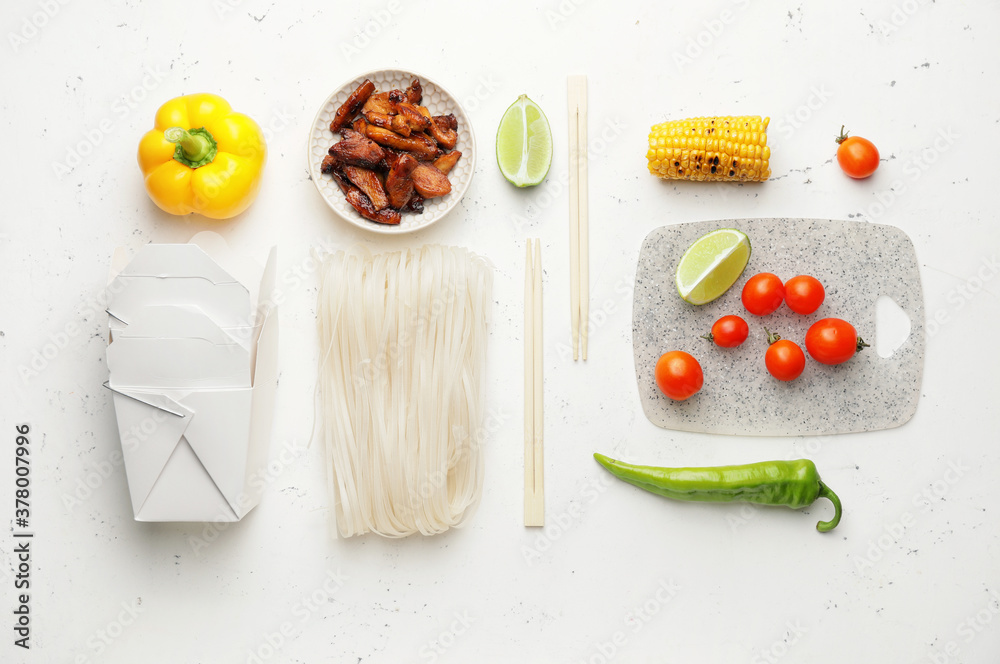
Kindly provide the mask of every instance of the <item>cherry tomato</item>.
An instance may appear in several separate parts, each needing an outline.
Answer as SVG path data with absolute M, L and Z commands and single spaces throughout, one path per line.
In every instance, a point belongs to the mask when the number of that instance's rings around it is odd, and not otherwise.
M 785 295 L 784 286 L 779 278 L 771 273 L 761 273 L 753 276 L 746 283 L 742 292 L 742 302 L 747 311 L 754 315 L 763 316 L 771 314 L 780 307 Z
M 769 343 L 765 356 L 765 365 L 770 374 L 777 379 L 783 381 L 793 381 L 801 375 L 805 366 L 805 355 L 797 344 L 765 329 Z
M 818 321 L 812 325 L 806 333 L 805 342 L 806 348 L 812 358 L 823 364 L 836 365 L 845 362 L 853 357 L 855 353 L 868 346 L 857 334 L 855 328 L 849 323 L 843 320 L 834 318 L 826 318 Z
M 847 175 L 856 179 L 862 179 L 868 177 L 874 173 L 878 166 L 880 157 L 877 149 L 871 141 L 857 136 L 849 138 L 842 125 L 841 134 L 836 140 L 839 145 L 837 152 L 837 159 L 840 166 Z
M 825 290 L 820 281 L 811 276 L 805 275 L 800 275 L 785 281 L 785 301 L 789 308 L 796 313 L 806 315 L 815 312 L 825 299 Z
M 674 350 L 666 353 L 659 358 L 655 368 L 655 380 L 658 387 L 669 398 L 680 401 L 689 398 L 700 390 L 704 380 L 701 366 L 695 358 L 686 352 Z
M 749 332 L 748 324 L 741 317 L 734 315 L 728 315 L 720 318 L 713 325 L 709 334 L 702 337 L 714 342 L 716 345 L 726 348 L 731 348 L 739 346 L 747 339 Z

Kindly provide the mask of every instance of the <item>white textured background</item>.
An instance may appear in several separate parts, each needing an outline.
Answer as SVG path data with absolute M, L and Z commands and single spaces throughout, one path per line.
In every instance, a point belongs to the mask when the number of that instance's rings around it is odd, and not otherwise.
M 2 118 L 0 245 L 2 388 L 2 520 L 13 517 L 14 423 L 33 426 L 34 493 L 33 650 L 13 648 L 10 535 L 2 537 L 2 662 L 350 662 L 943 662 L 994 663 L 1000 654 L 1000 532 L 997 253 L 996 153 L 1000 137 L 1000 10 L 994 2 L 800 3 L 702 2 L 314 3 L 307 9 L 262 0 L 164 3 L 5 2 L 0 19 L 0 79 Z M 659 430 L 640 414 L 631 358 L 631 281 L 642 237 L 659 224 L 742 216 L 849 218 L 896 224 L 916 242 L 930 324 L 922 399 L 914 420 L 894 431 L 816 439 L 718 437 Z M 468 529 L 433 538 L 333 540 L 320 447 L 303 450 L 313 422 L 315 280 L 306 261 L 310 248 L 359 242 L 384 250 L 428 242 L 461 244 L 488 256 L 497 265 L 487 407 L 494 413 L 483 505 Z M 258 509 L 228 530 L 133 523 L 123 469 L 109 462 L 119 446 L 106 380 L 104 315 L 94 311 L 114 246 L 185 240 L 206 227 L 220 231 L 235 248 L 262 258 L 277 243 L 283 280 L 281 372 L 272 455 L 290 449 Z M 481 146 L 477 173 L 467 197 L 450 218 L 419 235 L 388 240 L 354 230 L 329 212 L 305 174 L 305 144 L 314 112 L 335 86 L 364 70 L 396 66 L 427 72 L 465 101 Z M 262 195 L 245 216 L 224 224 L 162 215 L 145 196 L 134 150 L 159 104 L 177 94 L 216 91 L 268 128 L 270 155 Z M 802 513 L 671 503 L 608 480 L 590 457 L 596 449 L 663 465 L 718 464 L 811 456 L 847 508 L 840 528 L 822 537 L 812 527 L 827 505 Z M 647 126 L 668 117 L 727 113 L 770 114 L 773 179 L 763 186 L 663 185 L 645 172 Z M 521 526 L 521 302 L 524 240 L 540 235 L 546 269 L 547 528 L 544 533 Z M 565 76 L 585 72 L 590 81 L 592 334 L 589 363 L 568 362 Z M 492 157 L 493 136 L 503 110 L 523 91 L 547 110 L 557 143 L 548 182 L 535 190 L 517 191 L 501 179 Z M 884 160 L 873 179 L 850 182 L 831 159 L 841 123 L 878 144 Z M 49 343 L 63 347 L 30 378 L 20 374 Z

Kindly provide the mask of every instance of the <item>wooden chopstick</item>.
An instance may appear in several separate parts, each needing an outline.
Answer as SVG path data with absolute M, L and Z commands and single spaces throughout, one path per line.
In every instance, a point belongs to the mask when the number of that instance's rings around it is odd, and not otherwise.
M 532 249 L 532 242 L 529 238 L 526 244 L 524 302 L 524 516 L 525 526 L 533 525 L 534 469 L 534 344 L 533 264 Z
M 570 285 L 573 358 L 577 361 L 582 350 L 582 359 L 587 360 L 589 308 L 589 244 L 587 128 L 588 119 L 587 108 L 587 77 L 582 75 L 572 75 L 567 78 L 570 172 L 569 170 L 570 257 L 571 287 Z
M 569 135 L 569 209 L 570 263 L 570 296 L 573 361 L 579 360 L 580 309 L 579 305 L 580 295 L 579 266 L 579 174 L 579 128 L 577 108 L 575 101 L 574 76 L 568 78 L 568 95 L 569 115 L 568 119 Z
M 535 511 L 538 526 L 544 526 L 544 428 L 543 339 L 542 276 L 540 241 L 535 239 L 533 299 L 534 308 L 533 325 L 534 341 L 533 345 L 534 363 L 533 369 L 534 389 L 534 461 L 533 466 L 534 476 L 533 480 Z
M 526 247 L 525 276 L 524 332 L 525 344 L 524 362 L 525 382 L 525 405 L 524 424 L 525 436 L 524 459 L 524 516 L 525 526 L 544 526 L 544 456 L 543 452 L 544 430 L 543 397 L 542 279 L 540 241 L 536 239 L 532 251 L 532 240 L 528 239 Z

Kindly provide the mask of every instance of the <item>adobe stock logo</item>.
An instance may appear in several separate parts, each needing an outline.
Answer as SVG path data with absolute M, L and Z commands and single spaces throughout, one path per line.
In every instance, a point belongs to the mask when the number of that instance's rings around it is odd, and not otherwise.
M 8 32 L 7 38 L 13 52 L 17 53 L 21 47 L 27 44 L 37 36 L 61 10 L 64 5 L 68 4 L 69 0 L 41 0 L 37 5 L 38 10 L 23 18 L 17 32 Z
M 145 67 L 139 82 L 114 99 L 109 108 L 109 114 L 94 125 L 82 132 L 79 139 L 73 144 L 67 147 L 62 161 L 52 161 L 53 174 L 60 180 L 86 161 L 117 128 L 116 122 L 122 123 L 149 98 L 151 93 L 157 89 L 168 76 L 170 70 L 162 70 L 159 65 Z

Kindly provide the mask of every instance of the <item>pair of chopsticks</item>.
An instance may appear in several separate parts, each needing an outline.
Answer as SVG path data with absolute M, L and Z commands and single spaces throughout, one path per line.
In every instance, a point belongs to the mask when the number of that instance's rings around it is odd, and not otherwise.
M 542 278 L 540 241 L 528 239 L 526 249 L 524 310 L 524 376 L 525 380 L 524 443 L 524 526 L 544 526 L 544 481 L 543 446 L 544 428 L 543 405 L 543 351 L 542 328 Z
M 570 249 L 572 344 L 574 361 L 578 360 L 581 349 L 582 359 L 587 360 L 589 308 L 589 252 L 587 160 L 588 150 L 587 127 L 587 78 L 583 75 L 572 75 L 567 78 L 568 90 L 569 159 L 570 163 L 569 178 Z

